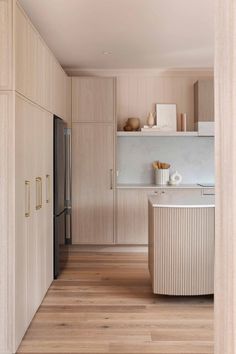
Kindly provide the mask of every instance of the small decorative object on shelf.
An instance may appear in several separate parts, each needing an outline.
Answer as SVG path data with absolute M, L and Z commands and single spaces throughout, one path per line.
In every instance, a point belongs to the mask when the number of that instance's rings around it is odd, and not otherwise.
M 155 122 L 154 113 L 150 112 L 149 113 L 149 114 L 147 118 L 147 125 L 150 129 L 151 128 L 154 126 Z
M 176 104 L 161 104 L 157 103 L 156 106 L 156 124 L 158 129 L 162 131 L 177 131 L 177 111 Z
M 138 131 L 140 128 L 140 120 L 139 118 L 131 117 L 132 118 L 128 118 L 124 127 L 124 131 Z
M 156 125 L 150 126 L 146 125 L 145 124 L 143 128 L 141 128 L 141 131 L 160 131 L 160 130 L 159 127 L 158 129 Z
M 182 176 L 176 171 L 170 176 L 170 179 L 169 184 L 172 185 L 178 185 L 180 184 L 182 180 Z
M 181 113 L 180 115 L 181 127 L 181 131 L 185 132 L 186 130 L 187 132 L 187 114 L 185 113 Z
M 155 173 L 155 184 L 158 185 L 164 185 L 168 184 L 169 180 L 169 174 L 170 164 L 166 163 L 163 163 L 159 161 L 155 161 L 157 162 L 153 162 L 153 165 L 152 163 Z
M 124 131 L 129 132 L 133 131 L 132 130 L 132 127 L 131 126 L 126 124 L 124 127 Z

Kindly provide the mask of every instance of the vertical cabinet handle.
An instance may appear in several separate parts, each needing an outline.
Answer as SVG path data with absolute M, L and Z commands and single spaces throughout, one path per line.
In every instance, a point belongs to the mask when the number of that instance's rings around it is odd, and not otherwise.
M 42 208 L 42 178 L 40 177 L 36 177 L 36 210 L 38 210 Z
M 110 190 L 114 189 L 113 188 L 113 169 L 110 169 Z
M 50 203 L 50 195 L 51 191 L 50 180 L 50 176 L 48 173 L 46 176 L 46 203 Z
M 26 180 L 25 183 L 25 217 L 29 217 L 30 215 L 30 181 Z

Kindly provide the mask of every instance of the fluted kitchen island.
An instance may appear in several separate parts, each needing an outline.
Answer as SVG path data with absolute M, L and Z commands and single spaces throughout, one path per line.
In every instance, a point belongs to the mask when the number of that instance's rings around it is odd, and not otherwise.
M 177 194 L 151 195 L 149 198 L 148 212 L 149 220 L 149 269 L 154 293 L 168 295 L 202 295 L 214 293 L 214 249 L 215 219 L 215 207 L 214 196 L 210 195 L 206 195 L 198 196 L 189 194 L 185 195 Z

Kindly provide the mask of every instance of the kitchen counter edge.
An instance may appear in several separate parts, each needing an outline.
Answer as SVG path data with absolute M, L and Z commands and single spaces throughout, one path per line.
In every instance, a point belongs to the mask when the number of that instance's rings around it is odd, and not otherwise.
M 171 189 L 205 189 L 205 188 L 209 189 L 213 189 L 216 187 L 208 186 L 204 186 L 204 187 L 197 184 L 188 184 L 170 185 L 164 185 L 146 184 L 117 184 L 116 188 L 119 189 Z

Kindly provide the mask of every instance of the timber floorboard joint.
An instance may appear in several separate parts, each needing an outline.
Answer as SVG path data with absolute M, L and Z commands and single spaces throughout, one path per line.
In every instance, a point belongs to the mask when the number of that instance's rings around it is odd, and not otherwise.
M 180 297 L 160 296 L 152 294 L 150 279 L 147 266 L 147 253 L 122 253 L 80 252 L 78 247 L 67 246 L 62 249 L 62 272 L 58 279 L 53 282 L 22 341 L 17 353 L 29 354 L 121 354 L 213 354 L 213 296 L 187 297 Z

